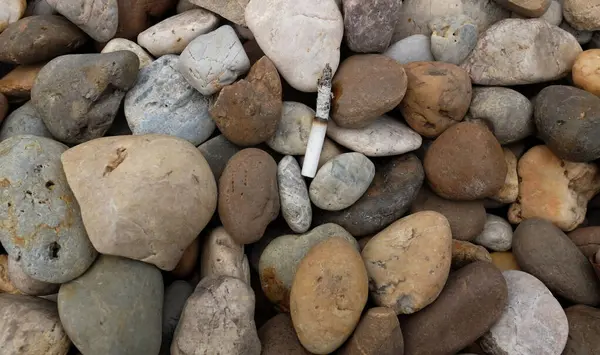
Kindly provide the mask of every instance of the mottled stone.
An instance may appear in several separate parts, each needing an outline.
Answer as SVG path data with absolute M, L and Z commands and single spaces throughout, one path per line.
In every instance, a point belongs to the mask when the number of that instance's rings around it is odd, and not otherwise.
M 141 47 L 136 43 L 127 39 L 121 38 L 114 38 L 107 43 L 102 50 L 101 53 L 108 53 L 115 52 L 123 50 L 127 50 L 132 52 L 138 57 L 140 65 L 139 68 L 143 68 L 151 64 L 154 59 Z
M 222 134 L 207 141 L 199 146 L 198 148 L 207 161 L 212 171 L 216 181 L 218 181 L 226 165 L 230 158 L 232 158 L 241 149 L 226 139 Z
M 247 257 L 244 253 L 244 245 L 236 243 L 223 227 L 218 227 L 210 232 L 204 242 L 200 263 L 200 274 L 201 278 L 221 276 L 228 276 L 238 278 L 250 286 L 250 272 L 249 263 Z
M 305 233 L 309 228 L 312 221 L 312 209 L 307 187 L 305 182 L 301 174 L 301 169 L 298 163 L 293 156 L 285 156 L 278 165 L 277 177 L 282 215 L 292 230 L 296 233 Z
M 384 307 L 375 307 L 370 309 L 363 315 L 352 336 L 344 346 L 337 352 L 341 355 L 394 355 L 403 354 L 404 347 L 402 334 L 399 321 L 395 313 L 392 309 Z
M 397 21 L 402 2 L 395 0 L 377 0 L 369 2 L 365 2 L 360 0 L 343 0 L 344 28 L 345 39 L 350 51 L 367 53 L 376 52 L 382 52 L 388 48 L 394 31 L 395 23 Z
M 119 8 L 116 0 L 72 0 L 68 1 L 54 0 L 47 0 L 48 4 L 58 12 L 80 28 L 96 41 L 101 42 L 106 42 L 113 38 L 117 32 L 118 22 L 119 22 L 118 13 Z
M 452 269 L 459 269 L 471 263 L 478 261 L 493 262 L 489 253 L 484 247 L 476 245 L 467 241 L 463 241 L 454 239 L 452 241 Z
M 236 24 L 243 25 L 247 25 L 244 17 L 245 9 L 248 4 L 249 0 L 189 0 L 189 2 L 200 7 L 208 10 L 215 13 L 228 20 Z
M 315 111 L 309 107 L 299 102 L 284 101 L 282 108 L 281 117 L 279 121 L 275 133 L 265 142 L 270 148 L 282 154 L 297 155 L 301 155 L 305 154 L 306 149 L 310 132 L 315 115 Z
M 433 61 L 435 60 L 431 51 L 431 42 L 430 37 L 420 34 L 416 34 L 400 40 L 390 45 L 383 54 L 395 60 L 401 64 L 407 64 L 411 62 L 422 61 Z
M 600 311 L 596 308 L 589 307 L 584 305 L 576 305 L 565 309 L 566 316 L 568 321 L 568 340 L 562 354 L 567 355 L 594 354 L 600 352 L 600 339 L 598 335 L 600 331 Z
M 15 259 L 17 258 L 9 257 L 8 260 L 8 272 L 11 283 L 20 291 L 25 294 L 33 296 L 43 296 L 57 293 L 60 285 L 55 283 L 49 283 L 37 280 L 31 277 L 24 272 L 20 262 Z
M 323 145 L 319 159 L 317 169 L 319 169 L 327 162 L 337 156 L 347 152 L 347 150 L 337 144 L 333 141 L 326 137 L 325 137 Z M 301 166 L 304 164 L 304 156 L 299 156 L 299 162 Z
M 597 96 L 600 96 L 600 73 L 596 73 L 596 69 L 600 63 L 600 49 L 591 49 L 585 51 L 578 55 L 572 69 L 572 76 L 573 82 L 576 86 Z
M 600 30 L 600 9 L 594 1 L 588 0 L 562 0 L 564 19 L 574 28 L 578 30 L 596 31 Z
M 289 355 L 311 355 L 300 343 L 294 329 L 290 316 L 287 314 L 280 313 L 267 321 L 258 331 L 258 335 L 262 345 L 261 355 L 280 355 L 284 354 Z
M 14 111 L 2 122 L 2 126 L 0 128 L 0 142 L 10 137 L 20 135 L 31 135 L 43 137 L 52 138 L 51 132 L 49 132 L 40 116 L 35 109 L 31 102 L 28 102 Z
M 162 313 L 162 334 L 160 355 L 170 355 L 170 349 L 172 342 L 174 333 L 186 302 L 190 295 L 193 293 L 194 289 L 188 282 L 180 280 L 176 280 L 165 289 Z
M 45 63 L 41 63 L 39 64 L 18 66 L 4 76 L 0 80 L 0 93 L 4 94 L 11 101 L 20 102 L 29 99 L 31 89 L 36 78 Z
M 431 51 L 436 60 L 459 65 L 468 55 L 473 49 L 477 43 L 478 31 L 476 23 L 470 18 L 464 15 L 454 15 L 456 16 L 439 17 L 434 19 L 429 23 L 429 27 L 432 33 L 431 38 Z

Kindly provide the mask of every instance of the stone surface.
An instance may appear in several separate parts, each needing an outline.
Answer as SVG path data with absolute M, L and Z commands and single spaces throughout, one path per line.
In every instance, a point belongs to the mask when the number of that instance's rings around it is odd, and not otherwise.
M 450 127 L 435 140 L 425 154 L 424 167 L 427 179 L 434 192 L 447 199 L 466 200 L 474 200 L 492 196 L 498 192 L 503 186 L 507 172 L 507 168 L 502 148 L 494 136 L 484 125 L 471 122 L 461 122 Z
M 405 96 L 399 106 L 400 111 L 408 124 L 416 131 L 426 137 L 433 138 L 438 136 L 449 127 L 463 120 L 471 101 L 472 91 L 471 84 L 468 74 L 458 66 L 449 63 L 435 62 L 415 62 L 404 65 L 408 79 L 408 85 Z
M 541 19 L 505 19 L 495 24 L 479 37 L 477 45 L 466 60 L 462 63 L 462 67 L 469 72 L 473 84 L 486 85 L 498 85 L 503 86 L 538 83 L 555 80 L 566 76 L 570 71 L 577 56 L 582 50 L 576 39 L 567 32 Z M 521 36 L 514 36 L 514 33 L 521 33 Z
M 211 32 L 199 36 L 190 42 L 181 54 L 179 64 L 179 70 L 188 82 L 202 94 L 206 96 L 214 94 L 223 88 L 223 87 L 232 83 L 241 75 L 247 72 L 250 67 L 250 63 L 242 45 L 231 26 L 225 25 Z
M 364 314 L 355 330 L 353 335 L 338 353 L 341 355 L 393 355 L 402 354 L 404 349 L 403 338 L 398 319 L 395 313 L 392 309 L 384 307 L 375 307 L 370 309 Z
M 509 222 L 517 224 L 526 219 L 536 217 L 543 218 L 550 221 L 566 232 L 574 229 L 584 221 L 587 208 L 588 201 L 600 191 L 600 179 L 598 175 L 598 168 L 597 164 L 578 163 L 562 160 L 555 156 L 544 144 L 532 148 L 525 153 L 518 162 L 519 190 L 519 196 L 516 202 L 511 205 L 508 214 Z
M 397 21 L 402 3 L 395 0 L 378 0 L 371 2 L 366 2 L 358 0 L 343 0 L 344 28 L 345 41 L 351 51 L 367 53 L 376 52 L 382 52 L 388 48 L 394 31 L 395 23 Z
M 192 40 L 201 35 L 211 32 L 217 28 L 219 21 L 216 15 L 204 9 L 196 8 L 168 18 L 149 28 L 139 34 L 137 38 L 139 45 L 145 48 L 154 56 L 159 57 L 168 54 L 180 54 Z
M 487 214 L 487 217 L 483 231 L 475 238 L 473 242 L 483 246 L 493 251 L 507 251 L 511 248 L 513 231 L 511 225 L 503 218 L 491 214 Z
M 493 0 L 501 6 L 522 16 L 535 18 L 540 17 L 548 10 L 551 4 L 552 0 Z
M 478 261 L 492 262 L 491 257 L 489 253 L 484 247 L 476 245 L 470 242 L 453 239 L 452 244 L 452 269 L 459 269 L 469 264 Z
M 569 237 L 573 242 L 587 258 L 593 257 L 597 252 L 600 248 L 600 227 L 596 226 L 586 227 L 578 228 L 568 234 Z
M 251 0 L 246 7 L 245 14 L 246 24 L 253 34 L 260 47 L 269 58 L 273 61 L 279 72 L 291 86 L 297 90 L 305 92 L 317 92 L 317 81 L 321 76 L 325 65 L 329 64 L 334 74 L 337 70 L 340 59 L 340 48 L 344 28 L 343 19 L 339 9 L 335 2 L 327 0 L 307 0 L 303 1 L 285 0 Z
M 69 350 L 71 343 L 61 324 L 55 303 L 50 301 L 31 296 L 0 294 L 0 341 L 2 345 L 2 352 L 6 354 L 49 355 L 65 355 Z
M 268 58 L 264 56 L 254 64 L 245 78 L 223 88 L 210 108 L 210 115 L 223 135 L 234 144 L 241 146 L 251 146 L 264 142 L 274 135 L 282 114 L 282 93 L 281 82 L 276 68 Z
M 3 153 L 0 160 L 2 175 L 0 179 L 3 190 L 0 202 L 2 219 L 0 226 L 0 241 L 10 255 L 20 261 L 24 271 L 30 276 L 41 281 L 57 283 L 67 282 L 81 275 L 92 263 L 96 256 L 96 252 L 88 239 L 80 213 L 78 203 L 67 183 L 59 157 L 68 147 L 47 138 L 32 136 L 16 136 L 3 141 L 0 145 L 0 149 Z
M 550 5 L 547 11 L 540 17 L 548 22 L 553 25 L 559 26 L 563 19 L 563 14 L 562 5 L 563 1 L 556 0 L 552 0 Z
M 349 338 L 360 319 L 360 316 L 368 298 L 368 282 L 367 273 L 360 254 L 353 244 L 340 237 L 335 236 L 313 246 L 299 264 L 291 290 L 290 299 L 290 311 L 294 328 L 303 346 L 309 351 L 316 354 L 329 354 L 338 348 Z
M 345 153 L 335 157 L 321 167 L 317 172 L 310 185 L 309 192 L 310 200 L 318 207 L 330 211 L 338 211 L 351 206 L 364 194 L 373 180 L 375 175 L 375 166 L 367 157 L 360 153 Z
M 108 53 L 115 52 L 123 50 L 127 50 L 133 52 L 138 58 L 140 64 L 139 69 L 143 68 L 151 64 L 154 59 L 141 47 L 136 43 L 127 39 L 121 38 L 114 38 L 107 43 L 102 50 L 101 53 Z
M 218 213 L 225 229 L 238 244 L 249 244 L 258 241 L 263 235 L 268 224 L 278 216 L 280 207 L 277 182 L 277 164 L 269 154 L 259 149 L 253 148 L 247 148 L 234 155 L 227 164 L 219 180 Z
M 193 293 L 188 299 L 175 332 L 171 349 L 171 355 L 213 354 L 256 355 L 261 354 L 261 346 L 254 321 L 255 296 L 249 285 L 236 278 L 224 276 L 216 276 L 203 279 L 198 285 Z
M 502 271 L 511 270 L 521 270 L 512 252 L 494 252 L 489 254 L 492 259 L 492 263 L 498 268 Z
M 57 302 L 61 322 L 73 344 L 83 353 L 96 354 L 122 353 L 131 354 L 157 354 L 160 348 L 161 338 L 161 324 L 163 300 L 163 282 L 161 274 L 158 269 L 151 265 L 137 261 L 115 256 L 101 255 L 85 274 L 75 280 L 61 285 Z M 144 338 L 135 336 L 135 334 L 145 334 Z
M 31 101 L 42 118 L 46 126 L 55 138 L 66 143 L 77 144 L 103 136 L 110 127 L 113 122 L 125 93 L 135 84 L 139 66 L 139 61 L 136 55 L 129 51 L 121 51 L 112 53 L 100 54 L 83 54 L 62 56 L 51 61 L 41 70 L 37 77 L 31 92 Z
M 562 0 L 564 19 L 574 28 L 578 30 L 582 30 L 595 31 L 600 30 L 600 9 L 593 1 L 585 0 Z
M 401 64 L 407 64 L 411 62 L 422 61 L 433 61 L 435 60 L 431 51 L 431 42 L 430 37 L 420 34 L 413 35 L 400 40 L 390 45 L 383 54 L 395 60 Z
M 289 311 L 289 296 L 293 281 L 299 264 L 307 254 L 311 248 L 320 243 L 333 237 L 340 237 L 351 243 L 358 252 L 359 249 L 358 244 L 352 235 L 347 232 L 344 228 L 332 223 L 321 225 L 302 235 L 282 235 L 272 240 L 266 247 L 260 256 L 258 268 L 262 290 L 269 300 L 274 303 L 281 309 L 285 311 Z
M 327 162 L 335 157 L 344 153 L 348 150 L 340 146 L 333 141 L 326 137 L 325 138 L 317 167 L 319 169 Z M 300 165 L 302 166 L 304 162 L 304 156 L 300 156 L 299 161 Z
M 52 59 L 56 57 L 72 52 L 85 43 L 87 38 L 83 32 L 70 22 L 63 17 L 51 15 L 45 15 L 43 16 L 33 16 L 25 18 L 11 25 L 0 33 L 0 46 L 3 50 L 0 53 L 0 62 L 4 62 L 16 64 L 32 64 Z
M 565 309 L 569 330 L 567 342 L 562 354 L 566 355 L 593 354 L 600 352 L 600 341 L 597 335 L 600 330 L 600 310 L 583 305 L 576 305 Z
M 12 257 L 8 257 L 8 272 L 11 283 L 20 291 L 25 294 L 33 296 L 41 296 L 55 294 L 59 291 L 59 284 L 45 282 L 34 279 L 25 273 L 19 261 Z
M 47 0 L 31 0 L 33 1 L 28 1 L 27 8 L 25 12 L 25 16 L 46 15 L 52 15 L 57 12 L 48 4 Z
M 407 84 L 407 76 L 401 64 L 391 58 L 377 54 L 353 55 L 343 61 L 333 79 L 332 86 L 333 99 L 331 105 L 331 116 L 337 125 L 344 128 L 364 128 L 374 122 L 377 118 L 396 107 L 403 99 Z
M 335 223 L 345 227 L 355 238 L 379 232 L 393 222 L 403 216 L 410 206 L 422 185 L 424 178 L 424 172 L 420 161 L 414 154 L 407 154 L 378 163 L 373 181 L 363 196 L 349 208 L 339 211 L 328 211 L 318 210 L 313 213 L 313 219 L 317 225 L 324 223 Z
M 452 232 L 452 238 L 456 239 L 469 241 L 474 239 L 484 230 L 484 226 L 486 222 L 486 211 L 481 200 L 471 201 L 454 201 L 445 199 L 438 196 L 426 187 L 423 187 L 412 204 L 411 209 L 412 213 L 423 211 L 434 211 L 444 215 L 447 219 L 450 225 Z
M 315 111 L 309 107 L 299 102 L 284 101 L 282 107 L 281 116 L 274 134 L 265 143 L 272 149 L 282 154 L 297 155 L 301 155 L 305 154 L 309 136 L 315 114 Z
M 200 263 L 200 278 L 223 276 L 235 277 L 250 285 L 250 271 L 248 259 L 244 253 L 244 246 L 236 243 L 223 227 L 218 227 L 210 232 L 204 242 Z
M 583 52 L 578 55 L 573 66 L 572 73 L 573 82 L 576 86 L 597 96 L 600 96 L 600 73 L 596 73 L 596 69 L 600 62 L 600 49 L 591 49 Z
M 478 33 L 477 24 L 469 17 L 463 14 L 459 15 L 435 18 L 429 23 L 429 27 L 432 33 L 431 38 L 431 52 L 436 60 L 458 65 L 462 63 L 475 46 L 477 42 Z
M 199 146 L 198 148 L 207 161 L 214 175 L 216 181 L 218 181 L 227 163 L 231 157 L 241 150 L 241 149 L 226 139 L 222 134 L 207 141 Z
M 9 256 L 6 254 L 0 254 L 0 294 L 4 293 L 13 294 L 18 294 L 16 295 L 24 294 L 18 289 L 17 289 L 10 279 L 9 275 L 8 266 L 8 262 Z
M 2 123 L 0 130 L 0 142 L 10 137 L 20 135 L 33 135 L 43 137 L 52 138 L 51 132 L 49 132 L 40 116 L 35 109 L 31 102 L 27 102 L 22 106 L 12 112 Z
M 446 218 L 437 212 L 425 211 L 412 214 L 395 222 L 374 236 L 366 245 L 362 251 L 362 256 L 368 273 L 371 296 L 377 305 L 392 308 L 396 314 L 410 314 L 418 311 L 430 304 L 437 298 L 445 284 L 450 269 L 452 246 L 452 236 L 450 226 Z
M 513 238 L 513 253 L 522 270 L 540 279 L 552 292 L 572 302 L 594 306 L 600 304 L 600 283 L 594 272 L 592 265 L 572 241 L 559 229 L 548 221 L 537 218 L 531 218 L 521 223 L 515 231 Z
M 472 343 L 485 333 L 501 316 L 507 303 L 507 285 L 500 271 L 489 262 L 478 261 L 470 264 L 451 274 L 443 290 L 436 301 L 423 310 L 412 315 L 400 323 L 404 337 L 404 355 L 413 355 L 454 354 Z
M 280 313 L 267 321 L 258 331 L 258 335 L 262 345 L 261 355 L 280 355 L 284 354 L 289 355 L 311 355 L 300 343 L 294 329 L 290 316 L 286 314 Z
M 185 281 L 180 280 L 176 280 L 165 289 L 162 313 L 162 334 L 160 355 L 166 355 L 170 354 L 170 347 L 172 343 L 174 333 L 186 302 L 190 295 L 193 293 L 194 289 L 190 284 Z
M 507 144 L 519 141 L 531 135 L 535 132 L 535 126 L 533 118 L 533 105 L 524 95 L 512 89 L 500 87 L 474 87 L 468 115 L 470 119 L 478 119 L 486 122 L 498 140 L 500 144 Z
M 215 124 L 209 114 L 209 99 L 203 96 L 187 82 L 177 69 L 179 58 L 174 55 L 164 55 L 148 66 L 139 71 L 138 78 L 134 86 L 127 92 L 124 102 L 124 111 L 129 126 L 134 135 L 153 134 L 162 134 L 174 136 L 184 139 L 195 145 L 199 145 L 209 138 L 215 129 Z
M 74 0 L 70 1 L 52 0 L 46 0 L 50 6 L 73 23 L 79 27 L 91 37 L 98 42 L 106 42 L 113 38 L 116 34 L 119 21 L 118 12 L 119 8 L 117 0 L 102 0 L 98 1 L 92 0 Z
M 187 0 L 191 3 L 215 13 L 228 20 L 236 24 L 242 25 L 246 25 L 244 14 L 245 14 L 245 9 L 249 2 L 249 0 Z
M 11 24 L 18 21 L 24 15 L 27 5 L 26 0 L 6 0 L 3 2 L 3 6 L 0 10 L 0 33 L 7 27 Z
M 521 271 L 511 270 L 502 273 L 506 281 L 508 289 L 508 300 L 506 308 L 500 318 L 480 340 L 479 343 L 485 352 L 492 355 L 509 354 L 560 354 L 565 346 L 569 332 L 569 326 L 566 315 L 560 304 L 542 282 L 530 274 Z
M 0 122 L 2 122 L 6 116 L 9 110 L 9 105 L 8 100 L 4 95 L 0 93 Z
M 32 86 L 39 72 L 46 63 L 41 63 L 39 64 L 18 66 L 0 79 L 0 93 L 4 94 L 11 101 L 17 101 L 17 102 L 29 99 Z
M 98 251 L 104 254 L 119 255 L 153 264 L 164 270 L 172 270 L 178 263 L 185 248 L 193 241 L 206 225 L 215 211 L 217 200 L 216 184 L 207 162 L 196 148 L 186 141 L 174 137 L 154 135 L 106 137 L 81 144 L 63 153 L 61 160 L 69 183 L 81 207 L 83 220 L 90 239 Z
M 582 45 L 587 43 L 590 42 L 593 36 L 593 32 L 591 31 L 579 30 L 575 29 L 568 24 L 568 22 L 564 21 L 560 24 L 560 26 L 559 27 L 574 36 L 578 42 L 578 43 Z
M 184 279 L 189 278 L 193 274 L 196 269 L 196 265 L 198 261 L 199 252 L 200 244 L 199 238 L 195 238 L 185 249 L 175 268 L 171 270 L 170 274 L 179 279 Z
M 376 157 L 398 155 L 413 151 L 417 149 L 421 146 L 422 140 L 421 136 L 404 124 L 397 120 L 388 116 L 381 116 L 366 127 L 357 129 L 343 128 L 337 125 L 333 120 L 329 120 L 327 124 L 327 136 L 341 145 L 353 151 L 358 152 L 370 157 Z
M 292 156 L 285 156 L 278 165 L 277 177 L 281 209 L 282 215 L 290 228 L 296 233 L 305 233 L 309 228 L 312 221 L 312 209 L 307 186 L 301 173 L 301 169 L 296 159 Z

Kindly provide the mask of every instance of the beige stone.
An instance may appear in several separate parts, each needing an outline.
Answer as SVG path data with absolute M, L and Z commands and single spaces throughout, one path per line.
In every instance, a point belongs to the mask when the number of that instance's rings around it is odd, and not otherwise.
M 503 150 L 507 168 L 507 172 L 504 184 L 500 190 L 489 198 L 499 202 L 504 203 L 511 203 L 515 202 L 518 196 L 519 188 L 517 169 L 517 159 L 514 153 L 508 148 L 503 148 Z
M 516 13 L 523 16 L 530 17 L 541 17 L 548 9 L 552 1 L 550 0 L 493 0 L 497 3 L 503 7 Z
M 597 69 L 600 68 L 600 49 L 591 49 L 583 52 L 578 55 L 573 66 L 572 73 L 573 82 L 576 86 L 597 96 L 600 96 L 600 71 Z
M 8 268 L 8 255 L 2 254 L 0 257 L 0 293 L 23 294 L 15 286 L 11 281 L 9 277 Z
M 244 245 L 236 243 L 223 227 L 218 227 L 210 232 L 206 238 L 202 249 L 200 271 L 202 278 L 221 275 L 235 277 L 250 285 L 250 272 L 249 263 L 247 257 L 244 253 Z
M 127 39 L 121 38 L 115 38 L 110 40 L 102 50 L 101 53 L 107 53 L 114 52 L 122 50 L 127 50 L 132 52 L 138 57 L 140 65 L 139 68 L 143 68 L 152 63 L 154 59 L 140 46 L 136 43 Z
M 490 254 L 492 259 L 492 263 L 502 271 L 511 270 L 521 270 L 512 252 L 494 252 Z
M 563 14 L 564 18 L 574 29 L 578 30 L 595 31 L 600 30 L 600 7 L 596 0 L 562 0 L 563 8 Z
M 493 262 L 489 252 L 482 246 L 476 245 L 472 243 L 466 241 L 456 240 L 452 240 L 452 269 L 458 269 L 476 261 L 482 261 Z

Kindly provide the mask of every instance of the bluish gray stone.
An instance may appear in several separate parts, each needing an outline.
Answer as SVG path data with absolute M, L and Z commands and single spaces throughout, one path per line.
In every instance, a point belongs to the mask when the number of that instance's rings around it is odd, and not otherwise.
M 33 135 L 43 137 L 52 138 L 51 134 L 46 127 L 43 121 L 30 101 L 14 111 L 2 121 L 2 125 L 0 128 L 0 142 L 10 137 L 20 135 Z
M 431 44 L 430 37 L 420 34 L 416 34 L 403 39 L 392 44 L 383 54 L 398 61 L 399 63 L 404 64 L 417 61 L 433 61 L 435 60 L 431 51 Z
M 219 135 L 202 144 L 198 148 L 207 161 L 214 176 L 216 181 L 218 181 L 227 163 L 231 157 L 241 150 L 240 148 L 226 139 L 224 135 Z
M 208 112 L 209 100 L 191 86 L 187 82 L 177 69 L 179 57 L 175 55 L 164 55 L 146 67 L 140 70 L 136 84 L 126 95 L 124 109 L 129 126 L 134 135 L 153 134 L 165 134 L 185 139 L 195 145 L 199 145 L 209 138 L 216 127 Z
M 305 182 L 301 174 L 301 169 L 298 163 L 294 157 L 288 155 L 281 160 L 278 165 L 277 177 L 278 183 L 282 214 L 289 227 L 296 233 L 305 233 L 309 228 L 312 221 L 312 209 L 307 187 Z
M 477 26 L 472 19 L 464 15 L 457 15 L 455 16 L 446 16 L 436 18 L 429 23 L 429 27 L 432 32 L 431 39 L 431 51 L 436 61 L 446 62 L 458 65 L 464 60 L 477 44 L 478 32 Z

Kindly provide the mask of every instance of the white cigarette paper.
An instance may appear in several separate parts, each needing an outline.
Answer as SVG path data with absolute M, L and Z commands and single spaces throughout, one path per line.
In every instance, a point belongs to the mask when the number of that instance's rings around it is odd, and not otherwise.
M 313 179 L 316 174 L 319 161 L 326 133 L 331 101 L 332 79 L 332 69 L 327 63 L 318 82 L 318 92 L 315 119 L 313 121 L 302 168 L 302 175 Z

